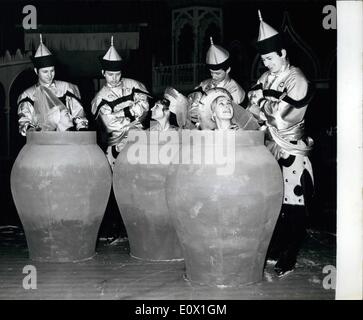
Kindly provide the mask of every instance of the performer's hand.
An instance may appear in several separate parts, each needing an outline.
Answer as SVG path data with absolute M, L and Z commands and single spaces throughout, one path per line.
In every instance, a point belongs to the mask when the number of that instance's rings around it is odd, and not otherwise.
M 148 111 L 149 109 L 149 104 L 147 100 L 139 100 L 134 103 L 138 105 L 145 111 Z
M 75 118 L 74 117 L 73 122 L 75 126 L 75 129 L 78 131 L 86 131 L 88 128 L 88 121 L 83 119 L 83 120 L 79 118 Z
M 40 128 L 42 127 L 37 126 L 35 127 L 31 126 L 30 125 L 27 129 L 28 132 L 39 131 L 43 130 Z
M 136 103 L 140 101 L 147 102 L 147 95 L 143 93 L 134 93 L 134 102 Z
M 259 90 L 250 91 L 248 94 L 249 99 L 251 104 L 256 104 L 257 106 L 259 102 L 263 97 L 264 99 L 263 92 L 261 89 L 257 89 Z
M 128 101 L 125 101 L 117 105 L 118 106 L 120 107 L 118 108 L 114 108 L 117 109 L 121 110 L 128 107 L 131 109 L 134 105 L 134 101 L 130 100 L 126 100 Z
M 135 118 L 138 118 L 142 116 L 144 112 L 145 112 L 149 109 L 145 109 L 145 105 L 140 100 L 139 102 L 135 103 L 133 107 L 132 106 L 132 110 L 134 114 Z

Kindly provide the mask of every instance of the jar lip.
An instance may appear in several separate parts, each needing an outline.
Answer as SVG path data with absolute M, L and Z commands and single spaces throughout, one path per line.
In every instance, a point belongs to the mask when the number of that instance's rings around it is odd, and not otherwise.
M 26 141 L 27 144 L 46 145 L 81 145 L 96 144 L 97 140 L 96 139 L 96 131 L 67 131 L 61 132 L 51 131 L 47 131 L 41 132 L 33 131 L 31 132 L 27 132 Z

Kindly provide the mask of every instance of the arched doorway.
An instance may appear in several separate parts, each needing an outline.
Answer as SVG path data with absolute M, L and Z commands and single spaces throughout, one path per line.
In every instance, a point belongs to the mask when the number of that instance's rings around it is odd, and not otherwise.
M 17 101 L 20 94 L 25 90 L 36 83 L 37 79 L 33 69 L 28 68 L 17 75 L 11 86 L 10 91 L 9 97 L 10 101 L 10 135 L 9 139 L 10 143 L 10 157 L 15 159 L 26 141 L 25 137 L 24 137 L 19 133 L 18 124 L 18 116 L 17 112 L 18 110 Z

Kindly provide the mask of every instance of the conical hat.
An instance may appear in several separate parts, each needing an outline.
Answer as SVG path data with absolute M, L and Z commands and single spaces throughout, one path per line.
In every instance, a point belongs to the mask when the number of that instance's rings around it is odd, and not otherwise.
M 281 37 L 279 33 L 273 28 L 269 25 L 263 21 L 262 16 L 260 10 L 258 10 L 259 20 L 260 18 L 260 23 L 259 34 L 256 46 L 260 54 L 266 54 L 274 51 L 278 51 L 282 49 L 283 45 Z
M 211 46 L 207 52 L 206 59 L 206 63 L 208 68 L 214 70 L 218 70 L 229 66 L 229 57 L 230 55 L 228 51 L 220 46 L 214 44 L 213 41 L 212 37 L 210 37 Z
M 52 54 L 44 44 L 42 40 L 42 36 L 40 33 L 40 43 L 36 52 L 33 58 L 34 67 L 38 69 L 55 65 L 55 61 L 53 56 Z
M 120 71 L 122 67 L 122 59 L 115 48 L 113 42 L 113 35 L 111 38 L 111 43 L 110 47 L 106 53 L 101 60 L 102 68 L 103 70 L 114 71 Z

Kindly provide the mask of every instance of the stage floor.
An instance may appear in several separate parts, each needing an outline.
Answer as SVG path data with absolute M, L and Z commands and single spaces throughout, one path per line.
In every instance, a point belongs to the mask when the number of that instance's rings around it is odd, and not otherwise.
M 29 260 L 26 242 L 24 235 L 20 229 L 13 227 L 0 227 L 0 299 L 22 300 L 47 299 L 104 300 L 125 299 L 140 300 L 268 300 L 272 299 L 297 300 L 334 300 L 336 291 L 332 289 L 324 289 L 323 280 L 328 274 L 323 274 L 323 267 L 330 265 L 335 266 L 336 246 L 335 235 L 309 230 L 304 246 L 299 256 L 296 271 L 280 279 L 275 276 L 272 265 L 266 265 L 262 282 L 236 288 L 213 288 L 206 286 L 193 285 L 184 279 L 184 263 L 180 261 L 168 262 L 147 262 L 130 257 L 127 238 L 113 240 L 104 238 L 99 239 L 97 247 L 97 253 L 94 258 L 83 262 L 73 263 L 40 263 Z M 22 269 L 27 265 L 32 265 L 36 267 L 37 273 L 37 289 L 23 289 L 23 280 L 25 276 Z

